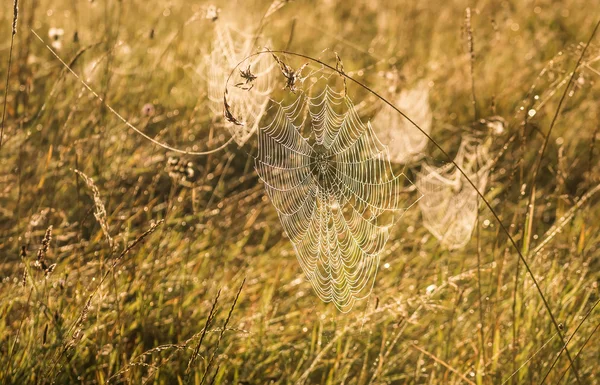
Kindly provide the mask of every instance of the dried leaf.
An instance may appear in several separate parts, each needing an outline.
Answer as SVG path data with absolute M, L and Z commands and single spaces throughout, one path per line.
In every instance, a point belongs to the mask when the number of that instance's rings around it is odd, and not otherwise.
M 232 115 L 230 108 L 231 108 L 227 101 L 227 91 L 226 91 L 223 98 L 224 106 L 224 116 L 226 120 L 235 125 L 241 126 L 245 125 Z

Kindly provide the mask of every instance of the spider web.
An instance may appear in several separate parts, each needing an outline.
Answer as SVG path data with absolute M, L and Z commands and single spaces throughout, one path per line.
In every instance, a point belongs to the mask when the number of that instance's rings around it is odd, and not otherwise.
M 272 70 L 277 66 L 267 55 L 259 55 L 245 61 L 239 68 L 244 71 L 249 69 L 252 75 L 256 76 L 256 80 L 248 81 L 242 77 L 240 73 L 235 73 L 229 83 L 236 86 L 229 87 L 228 100 L 231 105 L 231 112 L 241 121 L 242 125 L 236 125 L 220 118 L 218 123 L 229 131 L 236 143 L 241 147 L 255 133 L 269 103 L 269 97 L 275 86 L 274 78 Z M 205 70 L 207 78 L 208 97 L 211 111 L 215 116 L 222 117 L 223 113 L 223 98 L 226 80 L 231 70 L 249 55 L 254 47 L 256 37 L 237 32 L 228 24 L 217 23 L 215 27 L 215 35 L 213 40 L 211 53 L 206 57 Z
M 390 155 L 390 160 L 395 163 L 403 164 L 418 161 L 423 155 L 423 151 L 427 145 L 428 141 L 427 137 L 421 132 L 415 128 L 411 122 L 388 106 L 385 106 L 376 116 L 373 121 L 374 126 L 378 128 L 376 132 L 382 142 L 388 144 Z M 421 81 L 414 88 L 401 91 L 397 97 L 394 104 L 403 112 L 413 120 L 425 132 L 430 134 L 432 126 L 432 113 L 429 101 L 429 88 L 425 82 Z
M 442 245 L 451 250 L 462 248 L 469 242 L 476 222 L 479 204 L 478 194 L 459 171 L 454 164 L 446 164 L 440 167 L 435 167 L 423 162 L 422 168 L 417 177 L 416 186 L 423 193 L 423 198 L 419 200 L 419 206 L 422 214 L 424 226 L 439 240 Z M 491 163 L 487 143 L 483 144 L 479 139 L 465 137 L 462 141 L 454 161 L 469 177 L 480 191 L 485 190 L 488 180 Z
M 328 84 L 321 93 L 313 97 L 302 93 L 288 104 L 274 103 L 272 121 L 258 130 L 258 154 L 255 160 L 255 168 L 264 184 L 266 192 L 277 211 L 283 228 L 293 245 L 300 265 L 321 300 L 334 303 L 341 312 L 350 311 L 356 300 L 368 296 L 373 285 L 382 251 L 390 235 L 390 229 L 399 213 L 403 213 L 408 207 L 400 208 L 403 183 L 407 180 L 404 174 L 394 175 L 389 158 L 388 150 L 377 138 L 370 123 L 365 124 L 361 121 L 351 100 L 343 93 L 335 92 Z M 311 132 L 308 138 L 301 134 L 303 126 Z

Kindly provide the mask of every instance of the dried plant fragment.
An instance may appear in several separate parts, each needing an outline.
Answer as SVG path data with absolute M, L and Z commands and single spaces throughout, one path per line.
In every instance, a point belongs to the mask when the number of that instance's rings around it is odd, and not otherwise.
M 223 98 L 224 110 L 224 118 L 229 122 L 235 125 L 239 126 L 243 126 L 244 124 L 232 115 L 231 108 L 227 101 L 227 91 L 226 91 Z
M 220 22 L 215 23 L 213 41 L 210 54 L 206 56 L 202 67 L 197 72 L 206 79 L 208 92 L 209 106 L 215 117 L 225 117 L 215 121 L 216 125 L 227 129 L 239 146 L 243 146 L 255 132 L 266 111 L 270 95 L 274 88 L 274 70 L 276 66 L 267 55 L 256 55 L 248 57 L 256 47 L 257 39 L 255 35 L 237 31 L 232 25 Z M 241 70 L 231 73 L 238 65 Z M 225 90 L 228 79 L 230 86 Z

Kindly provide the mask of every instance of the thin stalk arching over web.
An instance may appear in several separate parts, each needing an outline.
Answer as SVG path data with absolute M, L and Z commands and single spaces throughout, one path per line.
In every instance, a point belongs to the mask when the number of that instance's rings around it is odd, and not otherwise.
M 440 150 L 443 155 L 448 159 L 465 178 L 488 208 L 518 254 L 519 258 L 524 264 L 531 278 L 559 336 L 563 345 L 565 345 L 565 341 L 558 323 L 552 312 L 549 303 L 544 295 L 538 282 L 525 258 L 521 252 L 516 242 L 489 202 L 471 179 L 465 172 L 439 144 L 426 132 L 417 124 L 391 102 L 370 87 L 333 66 L 313 57 L 299 53 L 283 50 L 267 50 L 257 52 L 248 56 L 238 63 L 231 71 L 225 83 L 224 95 L 225 101 L 228 92 L 229 82 L 235 71 L 246 61 L 256 56 L 267 54 L 267 55 L 278 54 L 287 55 L 308 60 L 311 62 L 316 63 L 338 74 L 348 80 L 359 86 L 379 99 L 389 106 L 406 119 Z M 573 363 L 567 349 L 566 351 L 570 362 Z M 592 38 L 597 30 L 595 28 Z M 590 46 L 591 38 L 587 45 Z

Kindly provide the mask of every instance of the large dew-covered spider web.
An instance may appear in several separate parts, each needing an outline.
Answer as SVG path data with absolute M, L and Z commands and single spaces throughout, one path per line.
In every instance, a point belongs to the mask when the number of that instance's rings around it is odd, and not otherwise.
M 231 112 L 242 123 L 237 125 L 223 119 L 219 119 L 219 124 L 225 127 L 239 146 L 243 146 L 256 131 L 269 103 L 269 97 L 275 86 L 274 71 L 276 64 L 268 55 L 258 55 L 245 61 L 242 67 L 234 73 L 229 83 L 227 99 L 231 106 Z M 210 108 L 215 117 L 222 117 L 225 86 L 227 78 L 234 67 L 243 60 L 255 49 L 256 37 L 236 31 L 228 24 L 217 21 L 215 25 L 214 37 L 210 54 L 206 56 L 205 69 Z M 267 41 L 262 43 L 268 45 Z
M 381 253 L 390 235 L 390 229 L 396 220 L 410 205 L 404 191 L 404 184 L 411 184 L 403 174 L 394 175 L 387 148 L 377 138 L 370 123 L 364 124 L 359 117 L 351 100 L 344 92 L 337 92 L 328 85 L 313 97 L 301 92 L 291 103 L 274 103 L 269 115 L 269 122 L 258 130 L 258 154 L 254 162 L 257 172 L 264 183 L 267 194 L 278 212 L 283 228 L 294 246 L 300 265 L 321 300 L 334 303 L 341 312 L 349 311 L 356 300 L 366 297 L 370 293 L 377 271 Z
M 379 139 L 389 147 L 390 160 L 395 163 L 403 164 L 418 161 L 422 156 L 429 139 L 407 119 L 387 105 L 373 118 L 373 124 L 376 129 L 376 133 Z M 421 128 L 426 133 L 431 133 L 432 123 L 432 113 L 429 100 L 429 87 L 425 81 L 421 81 L 412 88 L 403 90 L 394 98 L 394 104 Z
M 438 239 L 443 246 L 451 250 L 464 247 L 469 241 L 476 223 L 479 206 L 479 197 L 477 193 L 452 162 L 437 168 L 424 162 L 417 178 L 416 184 L 423 197 L 419 201 L 419 206 L 422 214 L 424 226 Z M 472 180 L 479 191 L 484 191 L 488 181 L 490 169 L 492 162 L 489 155 L 489 141 L 483 143 L 478 139 L 466 136 L 462 141 L 454 161 Z

